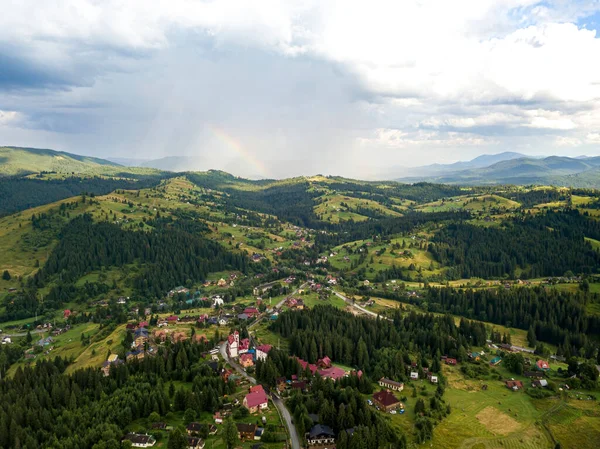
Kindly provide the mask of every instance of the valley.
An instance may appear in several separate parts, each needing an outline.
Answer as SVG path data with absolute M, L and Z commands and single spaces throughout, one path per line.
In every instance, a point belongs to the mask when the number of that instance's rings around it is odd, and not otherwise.
M 169 173 L 76 160 L 69 166 L 41 164 L 54 173 L 19 172 L 15 162 L 3 182 L 7 193 L 27 189 L 29 179 L 35 179 L 34 195 L 44 183 L 57 187 L 56 196 L 42 196 L 35 206 L 26 195 L 0 198 L 0 370 L 3 392 L 22 389 L 29 378 L 62 385 L 48 411 L 63 420 L 72 412 L 91 424 L 86 439 L 104 431 L 104 448 L 128 435 L 152 434 L 157 447 L 165 447 L 181 429 L 216 449 L 232 443 L 250 449 L 260 440 L 243 433 L 249 424 L 267 449 L 301 445 L 317 423 L 333 431 L 339 449 L 355 449 L 352 431 L 373 447 L 518 448 L 593 448 L 600 437 L 600 419 L 598 378 L 600 326 L 600 191 L 552 186 L 459 186 L 424 183 L 370 182 L 322 176 L 252 181 L 218 171 Z M 0 412 L 0 434 L 16 435 L 33 447 L 51 447 L 51 425 L 40 418 L 38 434 L 27 433 L 32 423 L 11 421 Z M 403 385 L 388 413 L 373 402 L 383 377 Z M 247 401 L 264 394 L 251 389 L 254 379 L 264 387 L 266 401 L 255 410 Z M 75 428 L 64 423 L 63 438 L 76 444 Z M 7 394 L 4 407 L 21 407 L 16 397 Z M 87 189 L 93 179 L 102 179 L 99 190 Z M 127 415 L 112 409 L 127 402 Z M 280 418 L 281 406 L 292 415 L 290 420 Z M 74 192 L 62 187 L 82 181 Z M 29 152 L 24 167 L 33 165 Z

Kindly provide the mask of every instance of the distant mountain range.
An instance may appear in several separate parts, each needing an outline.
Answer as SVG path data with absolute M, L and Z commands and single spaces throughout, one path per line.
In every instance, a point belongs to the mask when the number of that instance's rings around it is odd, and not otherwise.
M 482 155 L 470 161 L 444 165 L 437 164 L 411 169 L 411 175 L 398 178 L 401 182 L 418 182 L 423 181 L 441 183 L 471 185 L 504 184 L 539 184 L 590 187 L 600 187 L 600 157 L 592 157 L 582 156 L 574 158 L 559 156 L 536 158 L 516 153 L 508 152 L 495 155 Z
M 594 157 L 585 156 L 571 157 L 554 156 L 537 158 L 513 152 L 506 152 L 493 155 L 482 155 L 470 161 L 463 161 L 450 164 L 435 164 L 407 169 L 395 168 L 396 175 L 380 177 L 410 183 L 425 181 L 435 183 L 470 185 L 514 184 L 523 185 L 532 184 L 600 188 L 600 156 Z M 116 158 L 108 160 L 54 150 L 16 147 L 0 147 L 0 176 L 20 176 L 44 172 L 52 172 L 94 176 L 101 175 L 116 176 L 139 175 L 155 175 L 163 171 L 181 172 L 202 170 L 194 159 L 186 156 L 173 156 L 152 160 L 124 158 Z

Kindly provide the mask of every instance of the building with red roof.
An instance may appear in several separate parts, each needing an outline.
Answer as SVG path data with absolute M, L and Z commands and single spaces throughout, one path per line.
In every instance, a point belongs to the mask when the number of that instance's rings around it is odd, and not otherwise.
M 240 355 L 248 352 L 250 348 L 250 342 L 248 338 L 247 338 L 240 340 L 238 351 Z
M 402 404 L 395 396 L 391 391 L 387 390 L 381 390 L 373 395 L 373 400 L 379 407 L 387 412 L 399 408 L 403 408 Z
M 243 313 L 250 317 L 254 317 L 258 315 L 260 313 L 258 309 L 254 307 L 248 307 L 244 309 Z
M 333 367 L 322 369 L 318 371 L 321 376 L 325 379 L 331 379 L 335 381 L 344 377 L 347 375 L 346 371 L 338 367 L 333 366 Z
M 253 392 L 246 395 L 243 401 L 243 405 L 248 409 L 250 413 L 255 413 L 268 407 L 268 399 L 266 394 L 264 390 L 258 390 Z
M 232 333 L 228 337 L 226 348 L 228 356 L 232 358 L 235 358 L 239 356 L 239 334 L 236 330 Z
M 248 353 L 243 353 L 245 354 L 241 354 L 239 360 L 242 367 L 246 368 L 250 367 L 254 365 L 253 356 L 252 354 Z
M 264 344 L 256 347 L 256 360 L 259 361 L 257 360 L 265 361 L 269 352 L 272 348 L 272 346 L 270 345 Z
M 331 359 L 327 356 L 326 356 L 321 359 L 318 360 L 317 365 L 321 368 L 330 368 L 332 363 Z
M 307 367 L 310 369 L 312 375 L 314 375 L 317 370 L 318 370 L 317 366 L 313 364 L 309 364 L 309 363 L 299 358 L 297 358 L 298 362 L 300 365 L 303 371 L 306 371 Z
M 536 366 L 538 370 L 543 371 L 548 371 L 550 368 L 548 361 L 542 360 L 541 359 L 536 362 Z

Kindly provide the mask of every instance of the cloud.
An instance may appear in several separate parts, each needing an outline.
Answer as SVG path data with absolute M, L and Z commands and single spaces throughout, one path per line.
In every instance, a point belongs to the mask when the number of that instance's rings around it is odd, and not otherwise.
M 0 110 L 0 126 L 3 126 L 11 124 L 15 124 L 21 117 L 19 113 L 15 111 L 6 111 Z
M 17 139 L 7 143 L 28 145 L 43 141 L 66 150 L 113 156 L 126 152 L 139 157 L 193 155 L 202 167 L 227 167 L 247 175 L 256 171 L 210 131 L 212 124 L 223 129 L 243 150 L 265 164 L 272 177 L 324 171 L 357 176 L 396 164 L 415 165 L 436 160 L 464 159 L 480 152 L 521 150 L 535 154 L 568 151 L 576 145 L 593 145 L 600 132 L 600 59 L 600 44 L 594 19 L 600 9 L 598 2 L 567 2 L 560 0 L 485 0 L 329 1 L 308 0 L 249 2 L 234 0 L 208 1 L 71 0 L 43 2 L 25 0 L 14 2 L 0 14 L 0 105 L 20 117 L 3 123 L 0 140 Z

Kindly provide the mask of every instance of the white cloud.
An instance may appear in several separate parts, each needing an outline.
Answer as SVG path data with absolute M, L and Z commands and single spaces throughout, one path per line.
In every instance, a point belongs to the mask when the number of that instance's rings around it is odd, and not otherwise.
M 21 115 L 18 112 L 14 111 L 6 111 L 0 110 L 0 126 L 10 125 L 14 125 L 21 119 Z
M 398 2 L 349 0 L 267 0 L 263 1 L 123 0 L 22 0 L 4 8 L 0 17 L 0 53 L 20 62 L 11 82 L 0 75 L 0 105 L 9 112 L 0 112 L 1 138 L 12 136 L 5 129 L 22 125 L 26 118 L 32 137 L 36 127 L 57 136 L 54 141 L 76 151 L 76 146 L 122 151 L 124 145 L 136 145 L 157 155 L 195 151 L 209 145 L 200 130 L 213 121 L 241 136 L 248 150 L 278 166 L 277 174 L 298 174 L 292 170 L 313 170 L 315 160 L 338 161 L 347 147 L 346 167 L 360 167 L 364 157 L 385 166 L 401 150 L 411 150 L 411 159 L 425 164 L 440 156 L 457 159 L 490 149 L 524 149 L 536 153 L 598 143 L 600 130 L 600 37 L 577 21 L 600 9 L 599 2 L 567 2 L 560 0 L 407 0 Z M 88 112 L 68 108 L 85 103 L 107 103 Z M 60 81 L 37 81 L 45 74 L 51 74 Z M 289 164 L 295 154 L 307 161 Z M 65 138 L 65 134 L 77 132 L 81 136 Z

